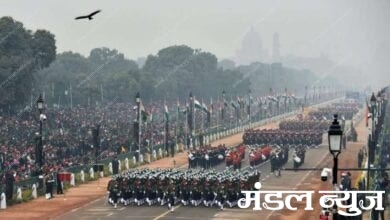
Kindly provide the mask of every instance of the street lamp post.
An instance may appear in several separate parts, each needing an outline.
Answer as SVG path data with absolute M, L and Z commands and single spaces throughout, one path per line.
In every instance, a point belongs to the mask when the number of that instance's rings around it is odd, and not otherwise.
M 223 128 L 224 131 L 225 129 L 225 123 L 226 111 L 225 107 L 226 99 L 225 101 L 226 96 L 225 98 L 226 93 L 224 89 L 222 92 L 222 109 L 221 116 L 222 114 L 221 121 Z
M 371 129 L 371 138 L 369 138 L 369 144 L 368 142 L 369 147 L 368 152 L 368 161 L 367 180 L 367 190 L 369 190 L 370 184 L 370 177 L 371 173 L 370 171 L 371 167 L 371 163 L 375 162 L 373 161 L 375 157 L 374 149 L 375 147 L 374 139 L 375 131 L 375 121 L 376 107 L 377 101 L 374 93 L 372 93 L 372 95 L 370 99 L 370 110 L 372 122 Z
M 191 121 L 190 132 L 194 139 L 195 135 L 195 118 L 194 120 L 195 116 L 194 103 L 194 98 L 192 93 L 191 91 L 189 95 L 190 105 L 190 114 L 191 118 L 190 119 Z
M 43 121 L 45 118 L 46 117 L 42 114 L 44 107 L 44 101 L 42 97 L 42 95 L 41 93 L 36 103 L 39 111 L 39 119 L 40 123 L 39 134 L 39 144 L 35 147 L 38 148 L 36 158 L 37 162 L 40 168 L 43 166 L 43 135 L 42 133 Z
M 306 84 L 305 89 L 304 103 L 305 108 L 308 104 L 307 101 L 308 90 L 308 86 Z
M 376 111 L 377 100 L 374 93 L 372 93 L 372 95 L 370 99 L 370 103 L 371 107 L 370 108 L 372 116 L 371 119 L 372 117 L 372 136 L 375 132 L 375 123 L 374 125 L 375 121 Z
M 249 129 L 251 129 L 251 89 L 249 89 L 248 94 L 248 102 L 249 100 L 248 107 L 249 122 Z
M 141 151 L 140 153 L 141 143 L 141 131 L 140 126 L 141 128 L 140 123 L 141 123 L 140 116 L 140 94 L 138 91 L 136 94 L 137 113 L 138 130 L 138 160 L 139 164 L 140 163 L 140 159 Z
M 338 157 L 341 151 L 342 139 L 343 132 L 339 123 L 337 119 L 337 114 L 334 114 L 334 119 L 328 131 L 328 136 L 329 150 L 332 155 L 333 155 L 334 163 L 332 175 L 333 177 L 332 183 L 335 191 L 337 190 L 337 181 L 338 161 Z M 338 219 L 337 208 L 336 204 L 334 207 L 333 214 L 333 219 Z

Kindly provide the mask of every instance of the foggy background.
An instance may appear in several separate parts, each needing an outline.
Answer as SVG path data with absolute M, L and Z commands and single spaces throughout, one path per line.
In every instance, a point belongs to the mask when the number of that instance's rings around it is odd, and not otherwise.
M 388 40 L 389 29 L 388 25 L 390 2 L 386 1 L 278 1 L 210 1 L 206 0 L 194 1 L 169 0 L 165 1 L 104 1 L 100 0 L 82 1 L 53 1 L 49 0 L 27 1 L 14 0 L 16 1 L 0 1 L 0 17 L 10 16 L 23 23 L 27 29 L 47 29 L 56 36 L 57 53 L 71 50 L 87 56 L 92 48 L 103 47 L 116 48 L 128 58 L 134 60 L 156 53 L 160 49 L 168 46 L 185 44 L 193 48 L 197 48 L 214 53 L 220 61 L 225 58 L 234 60 L 237 65 L 257 61 L 268 63 L 275 62 L 282 62 L 284 66 L 309 69 L 320 76 L 327 75 L 336 75 L 345 82 L 346 86 L 364 88 L 368 86 L 376 88 L 388 85 L 390 80 L 387 69 L 388 52 L 390 48 Z M 91 21 L 83 20 L 75 22 L 74 17 L 90 13 L 97 8 L 103 11 Z M 279 34 L 280 57 L 272 59 L 274 32 Z M 245 39 L 257 49 L 253 52 L 240 53 Z

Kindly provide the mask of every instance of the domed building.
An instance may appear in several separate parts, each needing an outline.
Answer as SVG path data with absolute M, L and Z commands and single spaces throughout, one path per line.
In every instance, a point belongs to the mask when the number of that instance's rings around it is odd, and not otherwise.
M 267 51 L 263 49 L 262 45 L 262 41 L 260 35 L 255 31 L 253 27 L 252 27 L 243 37 L 241 49 L 236 52 L 236 59 L 235 57 L 236 62 L 242 65 L 246 65 L 249 64 L 253 62 L 263 62 L 266 58 L 267 60 Z

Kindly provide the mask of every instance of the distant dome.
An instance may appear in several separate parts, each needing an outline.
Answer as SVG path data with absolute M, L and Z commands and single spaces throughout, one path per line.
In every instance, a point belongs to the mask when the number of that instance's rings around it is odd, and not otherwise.
M 255 31 L 253 27 L 252 26 L 249 31 L 245 33 L 242 39 L 242 41 L 241 48 L 237 51 L 236 55 L 236 59 L 235 59 L 238 64 L 242 64 L 247 65 L 254 62 L 259 62 L 264 61 L 264 60 L 267 56 L 267 52 L 263 49 L 262 45 L 262 41 L 260 35 Z
M 260 36 L 252 27 L 245 35 L 242 41 L 242 49 L 246 48 L 251 49 L 262 49 L 262 41 Z

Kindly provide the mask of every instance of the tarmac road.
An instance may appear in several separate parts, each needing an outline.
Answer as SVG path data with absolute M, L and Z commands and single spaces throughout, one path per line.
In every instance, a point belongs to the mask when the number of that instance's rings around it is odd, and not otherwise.
M 253 211 L 252 209 L 226 208 L 222 211 L 217 209 L 217 207 L 208 208 L 206 207 L 191 207 L 177 206 L 172 214 L 166 207 L 156 206 L 151 207 L 143 206 L 138 207 L 130 206 L 119 206 L 116 210 L 110 205 L 106 204 L 105 198 L 101 198 L 81 208 L 75 209 L 68 213 L 58 218 L 71 220 L 78 219 L 143 219 L 147 220 L 168 219 L 238 219 L 271 219 L 278 216 L 278 212 L 273 212 L 269 210 Z M 304 172 L 282 171 L 282 177 L 277 177 L 270 173 L 270 165 L 268 161 L 256 167 L 261 173 L 261 180 L 262 186 L 261 190 L 294 190 L 301 186 L 306 186 L 308 191 L 310 188 L 310 181 L 304 181 L 310 177 L 315 177 L 314 174 L 317 174 L 319 179 L 319 172 Z M 321 166 L 324 161 L 327 162 L 329 157 L 327 146 L 322 145 L 317 149 L 311 149 L 307 151 L 305 162 L 301 168 L 309 168 Z M 293 168 L 293 161 L 290 159 L 285 167 Z M 220 165 L 220 169 L 224 167 Z
M 250 208 L 246 209 L 232 208 L 226 208 L 222 211 L 217 209 L 217 207 L 208 208 L 204 207 L 186 207 L 179 205 L 175 207 L 175 210 L 172 214 L 166 207 L 157 206 L 149 207 L 145 206 L 137 207 L 126 206 L 128 207 L 119 206 L 116 210 L 110 205 L 106 204 L 105 198 L 101 198 L 56 218 L 57 219 L 67 219 L 71 220 L 78 219 L 149 219 L 153 220 L 162 219 L 237 219 L 251 219 L 271 220 L 276 219 L 281 216 L 281 211 L 272 211 L 268 210 L 254 211 Z M 292 171 L 282 171 L 282 177 L 277 177 L 270 173 L 270 164 L 268 161 L 256 167 L 261 173 L 260 180 L 262 184 L 261 190 L 295 190 L 302 186 L 306 190 L 313 190 L 310 184 L 313 179 L 320 179 L 320 171 L 324 164 L 328 163 L 331 159 L 328 150 L 327 144 L 323 144 L 317 149 L 311 149 L 306 152 L 305 162 L 301 168 L 307 168 L 320 167 L 317 172 L 313 171 L 296 172 Z M 239 134 L 228 137 L 229 141 L 228 146 L 234 145 L 241 142 L 242 135 Z M 305 220 L 318 219 L 318 212 L 305 212 Z M 248 152 L 243 163 L 243 169 L 249 165 L 248 157 Z M 291 157 L 285 167 L 292 168 L 293 164 Z M 225 169 L 225 165 L 223 164 L 215 168 L 219 170 Z M 226 143 L 227 139 L 223 140 L 217 140 L 216 142 Z M 187 168 L 188 164 L 181 168 Z M 324 103 L 320 105 L 325 105 L 329 103 Z M 289 155 L 293 155 L 291 151 Z

